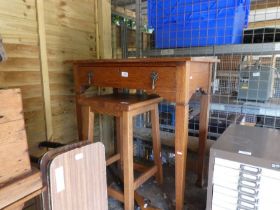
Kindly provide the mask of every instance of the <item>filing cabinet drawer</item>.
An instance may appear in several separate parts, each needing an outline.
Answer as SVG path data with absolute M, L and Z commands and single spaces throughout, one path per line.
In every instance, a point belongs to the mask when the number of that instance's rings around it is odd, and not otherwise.
M 241 207 L 246 209 L 259 210 L 276 210 L 280 205 L 280 201 L 279 197 L 280 191 L 280 172 L 278 171 L 268 169 L 249 165 L 238 162 L 223 159 L 215 158 L 215 161 L 212 184 L 213 182 L 213 191 L 212 210 L 227 209 L 237 209 Z
M 238 210 L 276 210 L 280 209 L 280 162 L 279 149 L 280 143 L 279 139 L 280 133 L 278 130 L 264 128 L 235 125 L 231 125 L 223 134 L 212 147 L 210 151 L 209 172 L 207 199 L 207 210 L 219 210 L 223 209 Z

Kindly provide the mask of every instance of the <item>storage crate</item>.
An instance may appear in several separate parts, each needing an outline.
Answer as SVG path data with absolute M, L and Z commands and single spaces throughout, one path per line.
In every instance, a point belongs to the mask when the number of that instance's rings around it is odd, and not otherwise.
M 148 19 L 150 27 L 154 28 L 155 38 L 155 44 L 156 48 L 168 48 L 187 47 L 208 46 L 213 45 L 236 44 L 242 43 L 243 35 L 243 30 L 248 24 L 248 19 L 250 8 L 250 0 L 170 0 L 148 0 Z

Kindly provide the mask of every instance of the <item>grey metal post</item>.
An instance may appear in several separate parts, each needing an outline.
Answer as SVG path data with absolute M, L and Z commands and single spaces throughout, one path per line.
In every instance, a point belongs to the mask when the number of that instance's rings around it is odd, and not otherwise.
M 142 35 L 141 31 L 142 21 L 142 13 L 141 8 L 142 10 L 141 3 L 142 5 L 142 0 L 136 0 L 136 56 L 138 57 L 142 57 Z
M 123 21 L 121 24 L 121 42 L 122 54 L 122 58 L 127 58 L 128 56 L 128 51 L 127 36 L 128 38 L 127 33 L 127 26 Z

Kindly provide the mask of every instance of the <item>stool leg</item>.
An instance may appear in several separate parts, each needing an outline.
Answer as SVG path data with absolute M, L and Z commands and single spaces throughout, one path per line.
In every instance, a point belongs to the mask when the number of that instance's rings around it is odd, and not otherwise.
M 122 140 L 123 135 L 122 132 L 123 128 L 122 127 L 122 117 L 116 117 L 116 138 L 117 142 L 116 140 L 117 146 L 116 144 L 117 151 L 116 151 L 119 155 L 120 153 L 120 160 L 118 161 L 118 165 L 119 169 L 123 169 L 123 154 L 122 149 L 123 151 Z
M 157 172 L 156 179 L 159 184 L 162 184 L 163 180 L 162 164 L 161 159 L 161 145 L 160 138 L 159 119 L 158 107 L 157 103 L 152 111 L 151 109 L 152 130 L 152 134 L 153 140 L 152 138 L 153 146 L 154 158 L 155 164 L 157 167 Z
M 124 175 L 124 204 L 125 210 L 133 210 L 134 208 L 134 182 L 133 161 L 133 126 L 132 117 L 129 112 L 123 112 L 122 125 L 123 123 L 123 139 L 122 137 L 123 143 L 123 165 L 124 171 L 123 169 Z
M 81 109 L 82 118 L 81 116 L 81 122 L 78 121 L 77 123 L 81 123 L 82 124 L 78 126 L 81 128 L 81 138 L 78 140 L 83 141 L 89 140 L 88 139 L 88 132 L 89 132 L 88 128 L 89 122 L 88 123 L 89 117 L 90 107 L 88 106 L 82 106 Z
M 90 142 L 94 142 L 94 111 L 93 113 L 90 109 L 89 111 L 89 115 L 88 124 L 88 139 Z

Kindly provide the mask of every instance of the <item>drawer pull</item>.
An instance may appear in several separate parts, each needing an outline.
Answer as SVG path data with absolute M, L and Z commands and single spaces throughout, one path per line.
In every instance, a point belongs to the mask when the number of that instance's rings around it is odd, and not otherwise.
M 152 90 L 154 90 L 156 86 L 156 82 L 158 79 L 158 73 L 156 72 L 152 72 L 151 74 L 152 86 Z
M 258 196 L 258 190 L 256 189 L 254 189 L 242 186 L 238 186 L 238 194 L 241 194 L 249 196 L 256 197 Z
M 244 165 L 240 165 L 240 170 L 242 173 L 249 174 L 257 176 L 257 175 L 261 174 L 261 171 L 263 171 L 259 168 L 252 167 Z
M 259 200 L 258 200 L 257 196 L 252 196 L 241 194 L 239 195 L 238 196 L 238 200 L 246 202 L 253 204 L 258 204 Z
M 246 187 L 252 189 L 258 189 L 259 187 L 259 183 L 256 181 L 252 181 L 240 178 L 238 182 L 239 186 Z
M 91 85 L 92 84 L 93 72 L 88 72 L 88 84 Z
M 239 176 L 240 178 L 240 179 L 249 181 L 260 182 L 260 175 L 256 175 L 248 174 L 240 172 Z
M 256 204 L 241 200 L 238 200 L 237 205 L 238 205 L 237 209 L 252 210 L 257 210 L 258 208 Z

